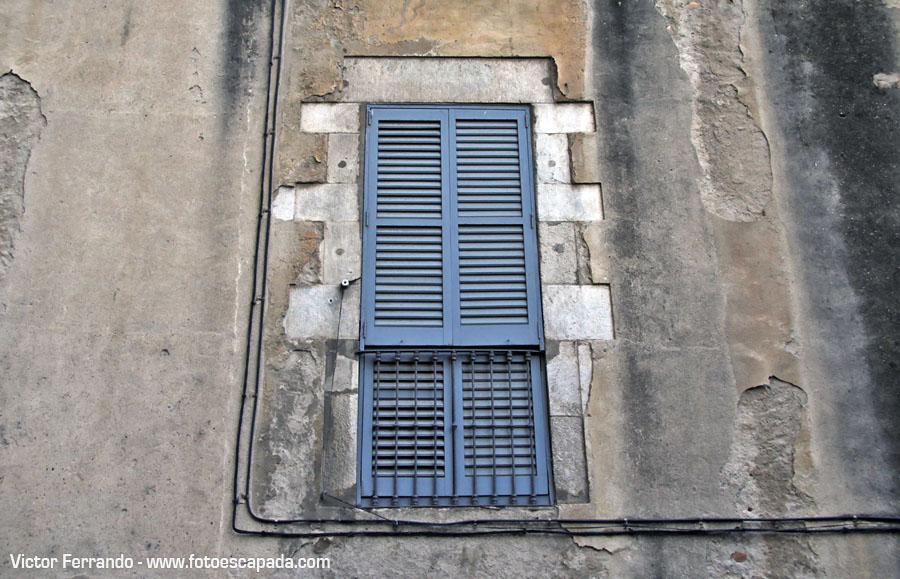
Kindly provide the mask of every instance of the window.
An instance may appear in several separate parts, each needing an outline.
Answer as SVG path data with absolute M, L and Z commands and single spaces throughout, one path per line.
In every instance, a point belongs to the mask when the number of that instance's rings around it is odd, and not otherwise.
M 552 503 L 539 287 L 529 115 L 527 107 L 411 106 L 370 105 L 367 110 L 365 167 L 362 300 L 360 430 L 358 501 L 362 506 L 544 505 Z

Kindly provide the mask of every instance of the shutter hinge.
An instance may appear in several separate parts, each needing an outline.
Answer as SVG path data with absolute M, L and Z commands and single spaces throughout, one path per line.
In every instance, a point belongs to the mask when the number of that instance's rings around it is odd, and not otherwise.
M 530 118 L 530 114 L 527 114 L 527 110 L 524 119 L 526 129 L 529 128 Z
M 367 126 L 371 125 L 372 117 L 372 111 L 371 109 L 367 109 Z
M 535 229 L 535 218 L 534 213 L 531 213 L 530 215 L 530 219 L 531 229 Z
M 368 211 L 366 210 L 364 213 L 364 221 L 365 227 L 368 227 L 369 225 Z
M 366 322 L 363 322 L 362 331 L 363 338 L 366 338 L 366 332 L 367 326 Z

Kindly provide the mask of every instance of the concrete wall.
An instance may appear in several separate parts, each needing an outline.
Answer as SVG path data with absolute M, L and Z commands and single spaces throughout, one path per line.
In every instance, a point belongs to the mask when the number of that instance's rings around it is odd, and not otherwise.
M 806 2 L 782 6 L 769 0 L 595 2 L 441 2 L 287 1 L 269 227 L 269 263 L 260 270 L 255 260 L 269 76 L 271 8 L 265 1 L 200 4 L 15 1 L 0 6 L 0 509 L 1 574 L 14 574 L 7 554 L 329 556 L 336 576 L 459 574 L 467 576 L 893 576 L 900 560 L 898 535 L 724 535 L 713 537 L 566 537 L 426 538 L 346 537 L 312 540 L 237 535 L 231 530 L 233 461 L 250 459 L 236 448 L 247 348 L 259 335 L 264 353 L 251 475 L 252 495 L 238 500 L 271 517 L 370 516 L 321 497 L 322 489 L 350 499 L 356 390 L 357 284 L 340 291 L 338 281 L 357 278 L 360 102 L 449 99 L 435 83 L 391 86 L 377 66 L 438 66 L 459 58 L 475 102 L 530 102 L 536 107 L 581 107 L 593 113 L 588 131 L 537 127 L 535 138 L 548 369 L 558 440 L 584 438 L 583 484 L 549 514 L 562 517 L 801 516 L 900 512 L 898 405 L 898 159 L 900 8 L 894 0 Z M 554 304 L 588 291 L 589 321 L 607 333 L 569 334 Z M 266 318 L 250 323 L 255 271 L 267 280 Z M 591 212 L 567 212 L 565 201 L 584 193 L 603 204 Z M 545 67 L 538 72 L 515 71 L 492 85 L 490 74 L 505 65 Z

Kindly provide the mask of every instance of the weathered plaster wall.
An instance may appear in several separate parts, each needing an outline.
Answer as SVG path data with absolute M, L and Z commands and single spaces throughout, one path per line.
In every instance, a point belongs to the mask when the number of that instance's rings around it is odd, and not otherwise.
M 296 2 L 289 10 L 274 205 L 268 303 L 266 396 L 279 411 L 260 415 L 260 435 L 273 452 L 253 470 L 260 505 L 279 515 L 307 512 L 318 497 L 292 500 L 285 488 L 345 488 L 353 472 L 322 469 L 315 458 L 333 434 L 328 429 L 353 419 L 356 284 L 347 289 L 338 337 L 321 342 L 292 337 L 284 324 L 293 291 L 357 275 L 351 264 L 326 266 L 321 257 L 353 244 L 353 199 L 327 203 L 358 181 L 353 115 L 336 132 L 302 130 L 304 101 L 340 102 L 358 88 L 343 68 L 345 56 L 549 57 L 557 69 L 546 76 L 550 99 L 592 101 L 596 131 L 566 137 L 572 183 L 602 184 L 603 220 L 564 219 L 540 224 L 543 248 L 560 256 L 544 274 L 574 285 L 610 285 L 615 339 L 559 344 L 554 372 L 578 380 L 583 404 L 591 503 L 558 507 L 560 516 L 792 515 L 898 511 L 897 374 L 897 118 L 900 5 L 895 1 L 724 1 L 480 2 L 470 13 L 449 2 Z M 235 536 L 230 530 L 235 424 L 240 399 L 264 128 L 269 21 L 268 3 L 225 1 L 213 5 L 16 1 L 0 7 L 0 147 L 4 157 L 0 233 L 6 273 L 0 280 L 0 515 L 0 550 L 35 554 L 320 555 L 331 557 L 334 570 L 310 576 L 462 574 L 469 576 L 893 576 L 900 561 L 897 535 L 654 537 L 572 540 L 565 537 L 446 539 L 335 538 L 312 541 Z M 322 309 L 323 335 L 338 322 L 333 308 Z M 279 384 L 325 385 L 302 392 Z M 565 412 L 574 414 L 580 400 L 569 397 Z M 335 387 L 323 382 L 336 366 Z
M 193 551 L 214 553 L 229 536 L 230 466 L 245 337 L 247 278 L 252 262 L 268 40 L 268 3 L 183 3 L 14 1 L 0 5 L 0 71 L 18 76 L 4 75 L 0 106 L 4 197 L 8 180 L 24 179 L 24 199 L 13 256 L 0 283 L 0 506 L 0 575 L 12 576 L 8 553 L 60 556 L 64 552 L 89 556 Z M 67 574 L 59 569 L 44 576 Z

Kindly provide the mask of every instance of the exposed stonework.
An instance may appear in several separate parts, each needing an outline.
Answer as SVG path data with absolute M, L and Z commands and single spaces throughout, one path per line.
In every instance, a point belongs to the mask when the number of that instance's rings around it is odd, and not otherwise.
M 41 101 L 39 96 L 29 83 L 11 71 L 0 76 L 0 279 L 3 278 L 14 256 L 15 242 L 21 228 L 21 220 L 25 210 L 25 184 L 26 170 L 31 151 L 38 139 L 46 120 L 41 111 Z
M 326 140 L 325 135 L 319 134 L 313 134 L 295 130 L 289 139 L 284 139 L 280 151 L 278 171 L 279 183 L 290 185 L 298 183 L 316 183 L 325 181 L 327 169 L 326 161 L 327 157 Z
M 534 108 L 535 118 L 535 132 L 555 134 L 562 133 L 590 133 L 595 132 L 593 104 L 587 103 L 536 104 Z
M 737 423 L 731 458 L 725 470 L 728 483 L 736 489 L 737 503 L 744 513 L 753 516 L 780 516 L 800 513 L 814 506 L 811 497 L 795 485 L 795 460 L 797 446 L 808 426 L 805 422 L 806 393 L 796 386 L 772 377 L 768 384 L 747 389 L 741 396 L 738 408 Z
M 597 133 L 573 133 L 568 135 L 572 179 L 572 183 L 601 183 L 600 164 L 596 161 L 600 153 L 600 141 Z
M 359 157 L 359 150 L 360 142 L 359 135 L 351 133 L 345 134 L 336 133 L 328 135 L 328 141 L 327 182 L 332 183 L 357 183 L 358 179 Z
M 567 183 L 571 182 L 566 134 L 539 134 L 535 138 L 535 161 L 538 183 Z
M 542 289 L 542 296 L 545 333 L 548 339 L 570 340 L 613 339 L 613 334 L 609 287 L 600 285 L 589 286 L 569 285 L 545 285 Z
M 565 0 L 548 4 L 519 0 L 498 4 L 490 0 L 479 0 L 462 4 L 432 0 L 417 3 L 373 0 L 314 1 L 294 3 L 288 21 L 282 94 L 280 128 L 278 140 L 277 181 L 281 184 L 324 179 L 315 156 L 298 156 L 297 151 L 307 150 L 300 135 L 301 103 L 312 100 L 340 100 L 345 89 L 350 93 L 371 87 L 371 79 L 343 79 L 344 56 L 439 57 L 551 57 L 555 66 L 545 74 L 540 99 L 529 98 L 521 102 L 552 102 L 554 93 L 563 98 L 584 99 L 584 64 L 586 52 L 587 8 L 580 0 Z M 423 95 L 395 89 L 393 102 L 420 101 Z M 431 90 L 443 74 L 430 76 L 428 84 L 416 79 L 419 92 Z M 487 98 L 473 102 L 512 102 L 508 99 L 494 101 L 495 95 L 489 93 Z M 504 84 L 516 85 L 520 75 L 512 74 Z M 371 72 L 364 67 L 358 70 L 366 75 Z M 302 178 L 312 172 L 315 179 Z M 509 62 L 515 68 L 515 59 Z
M 585 246 L 589 276 L 592 283 L 610 283 L 609 262 L 612 257 L 609 252 L 611 251 L 609 242 L 606 238 L 607 230 L 606 224 L 602 222 L 591 222 L 583 225 L 578 232 Z
M 599 185 L 574 185 L 561 183 L 547 184 L 537 183 L 537 198 L 538 218 L 542 221 L 597 221 L 603 219 L 603 214 L 600 189 Z
M 316 502 L 321 484 L 319 469 L 322 441 L 322 419 L 325 391 L 322 385 L 324 354 L 318 347 L 305 350 L 285 350 L 279 355 L 269 358 L 267 366 L 268 379 L 265 388 L 271 388 L 269 392 L 264 391 L 260 425 L 255 446 L 252 492 L 250 503 L 258 514 L 275 518 L 288 518 L 302 516 L 304 508 L 309 508 Z M 276 349 L 269 347 L 270 355 Z
M 538 229 L 541 275 L 541 282 L 547 284 L 573 284 L 577 282 L 576 275 L 577 264 L 576 255 L 575 224 L 569 222 L 552 223 L 544 222 L 538 222 Z
M 456 58 L 366 57 L 348 57 L 343 60 L 343 89 L 340 94 L 340 100 L 347 102 L 417 103 L 445 101 L 447 94 L 454 94 L 453 103 L 554 103 L 554 93 L 549 80 L 553 73 L 549 59 Z M 536 77 L 548 82 L 531 82 Z
M 771 376 L 768 384 L 750 388 L 741 395 L 731 457 L 724 473 L 728 485 L 735 493 L 736 505 L 743 516 L 758 517 L 797 516 L 814 510 L 816 506 L 811 496 L 798 487 L 797 474 L 798 455 L 803 456 L 809 451 L 806 445 L 808 433 L 806 415 L 807 395 L 802 389 Z M 784 574 L 793 577 L 814 577 L 820 575 L 821 564 L 807 536 L 765 537 L 762 542 L 749 548 L 749 555 Z

